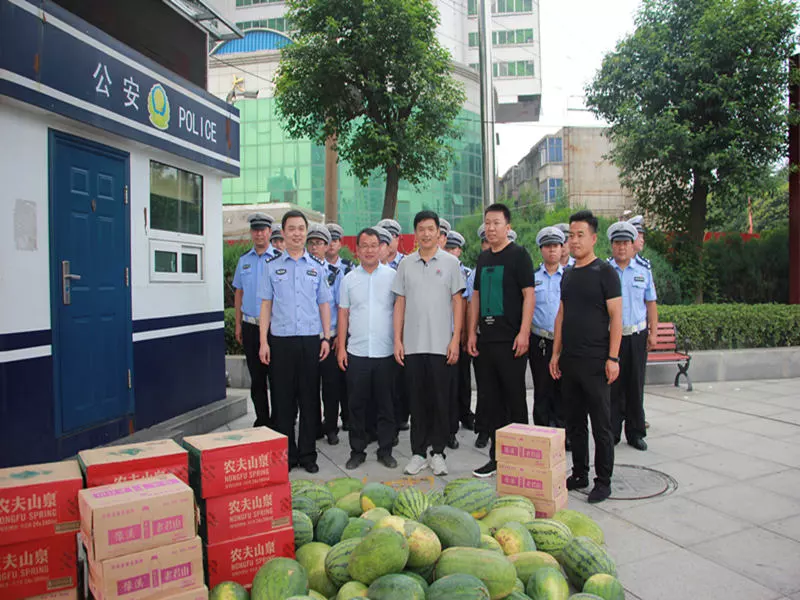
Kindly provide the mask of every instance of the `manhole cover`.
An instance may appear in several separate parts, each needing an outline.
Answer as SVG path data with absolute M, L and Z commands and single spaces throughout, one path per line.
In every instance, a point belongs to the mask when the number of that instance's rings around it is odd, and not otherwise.
M 651 468 L 641 466 L 624 464 L 615 464 L 612 480 L 612 490 L 611 499 L 622 500 L 634 500 L 645 499 L 671 493 L 677 488 L 677 481 L 669 475 Z M 578 492 L 588 495 L 590 487 Z

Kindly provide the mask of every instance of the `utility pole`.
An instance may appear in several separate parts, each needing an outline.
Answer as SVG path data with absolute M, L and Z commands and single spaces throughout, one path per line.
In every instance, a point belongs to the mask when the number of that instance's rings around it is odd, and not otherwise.
M 800 126 L 794 122 L 790 122 L 789 129 L 789 266 L 789 304 L 800 304 L 800 171 Z M 790 110 L 795 111 L 800 110 L 800 86 L 795 83 L 790 83 L 789 96 Z M 790 73 L 795 74 L 800 68 L 800 54 L 790 57 Z
M 493 83 L 492 42 L 492 0 L 479 0 L 479 44 L 481 119 L 482 156 L 483 178 L 483 198 L 484 208 L 494 203 L 496 194 L 495 157 L 495 113 Z

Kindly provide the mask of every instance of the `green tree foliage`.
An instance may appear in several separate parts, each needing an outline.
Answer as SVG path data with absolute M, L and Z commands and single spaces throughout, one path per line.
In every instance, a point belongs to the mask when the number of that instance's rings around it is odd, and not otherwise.
M 605 57 L 601 68 L 587 90 L 587 102 L 595 113 L 610 123 L 611 158 L 620 169 L 621 181 L 632 191 L 640 208 L 658 216 L 665 229 L 687 234 L 684 256 L 696 278 L 691 282 L 700 301 L 703 272 L 699 266 L 709 194 L 724 196 L 733 188 L 749 194 L 754 181 L 786 154 L 788 111 L 786 93 L 789 77 L 788 60 L 794 49 L 798 10 L 792 0 L 645 0 L 636 18 L 636 30 Z
M 275 82 L 277 106 L 291 137 L 310 138 L 320 144 L 334 138 L 340 157 L 348 161 L 354 174 L 366 185 L 370 176 L 380 170 L 386 177 L 383 217 L 394 217 L 400 178 L 418 187 L 431 178 L 444 179 L 454 155 L 450 141 L 459 137 L 454 123 L 465 99 L 463 88 L 452 76 L 451 56 L 438 42 L 436 34 L 440 14 L 431 0 L 290 0 L 288 16 L 295 30 L 294 43 L 284 48 Z
M 789 205 L 788 167 L 767 173 L 752 184 L 754 189 L 750 194 L 737 190 L 731 190 L 727 196 L 721 197 L 717 194 L 712 194 L 709 198 L 707 224 L 710 231 L 731 232 L 745 232 L 749 230 L 748 209 L 748 198 L 752 202 L 753 232 L 760 233 L 788 226 Z

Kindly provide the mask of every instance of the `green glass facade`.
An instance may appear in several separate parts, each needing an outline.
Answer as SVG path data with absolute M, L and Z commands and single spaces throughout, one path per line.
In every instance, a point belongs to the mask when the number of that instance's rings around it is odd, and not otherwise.
M 304 208 L 324 213 L 324 148 L 307 141 L 290 139 L 280 124 L 272 98 L 237 100 L 236 107 L 240 110 L 241 134 L 241 174 L 238 179 L 223 179 L 223 204 L 259 204 L 273 202 L 290 202 Z M 461 138 L 455 142 L 456 159 L 445 182 L 433 180 L 419 192 L 403 180 L 399 184 L 397 218 L 405 232 L 410 232 L 414 214 L 420 210 L 431 209 L 454 224 L 462 217 L 473 214 L 482 203 L 480 119 L 478 114 L 462 110 L 457 122 L 462 132 Z M 343 162 L 339 164 L 339 221 L 347 235 L 354 235 L 363 227 L 374 225 L 381 217 L 384 194 L 384 181 L 382 177 L 372 178 L 366 187 L 348 172 L 348 164 Z

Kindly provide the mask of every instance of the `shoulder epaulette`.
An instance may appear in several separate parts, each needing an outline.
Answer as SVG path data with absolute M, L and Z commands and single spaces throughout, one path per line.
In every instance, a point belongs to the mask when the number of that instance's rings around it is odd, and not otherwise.
M 636 262 L 641 265 L 648 269 L 651 269 L 651 264 L 649 260 L 643 257 L 642 257 L 638 254 L 636 254 L 635 259 Z
M 245 256 L 250 253 L 251 249 L 246 250 L 248 251 L 243 252 L 240 256 L 240 258 Z
M 318 258 L 312 254 L 309 253 L 309 255 L 313 260 L 317 262 L 321 265 L 324 266 L 325 264 L 324 260 Z
M 267 264 L 268 263 L 273 261 L 280 257 L 283 254 L 279 251 L 277 251 L 277 253 L 273 256 L 266 259 Z
M 337 268 L 335 265 L 328 263 L 327 266 L 330 271 L 335 275 L 338 274 L 339 270 L 340 270 L 338 266 Z
M 342 258 L 341 261 L 343 264 L 349 267 L 353 264 L 350 260 Z

